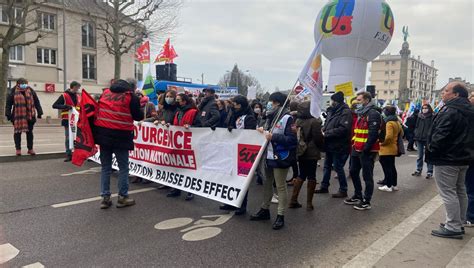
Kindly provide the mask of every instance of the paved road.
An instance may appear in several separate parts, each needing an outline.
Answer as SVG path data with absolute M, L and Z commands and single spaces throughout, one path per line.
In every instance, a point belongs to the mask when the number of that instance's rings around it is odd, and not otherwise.
M 85 267 L 96 266 L 147 267 L 151 266 L 170 267 L 196 266 L 207 267 L 250 266 L 322 267 L 335 266 L 360 267 L 373 265 L 377 267 L 434 267 L 474 265 L 474 247 L 473 230 L 468 230 L 464 240 L 448 240 L 429 236 L 430 231 L 442 221 L 444 211 L 436 192 L 434 181 L 411 177 L 416 158 L 412 155 L 397 159 L 400 191 L 392 193 L 375 192 L 372 211 L 359 212 L 328 195 L 318 195 L 315 199 L 315 211 L 308 212 L 304 209 L 288 210 L 285 228 L 279 231 L 271 230 L 271 222 L 249 222 L 248 216 L 235 216 L 218 211 L 218 203 L 199 197 L 190 202 L 184 201 L 184 197 L 173 199 L 165 197 L 167 191 L 150 188 L 153 184 L 131 186 L 131 191 L 142 190 L 132 195 L 137 201 L 137 206 L 121 209 L 99 210 L 99 201 L 86 200 L 97 196 L 99 187 L 99 166 L 89 162 L 79 169 L 58 159 L 0 164 L 0 247 L 10 248 L 11 258 L 6 264 L 15 267 L 38 263 L 48 267 Z M 259 208 L 262 187 L 252 183 L 249 196 L 249 208 L 253 211 Z M 375 178 L 381 178 L 381 166 L 376 164 Z M 276 205 L 272 205 L 272 221 L 275 217 Z M 318 169 L 318 181 L 321 177 L 321 169 Z M 330 190 L 336 190 L 337 181 Z M 220 216 L 205 218 L 214 215 Z
M 34 128 L 34 148 L 37 153 L 64 152 L 64 128 L 59 125 L 55 126 L 38 126 Z M 13 127 L 9 125 L 7 126 L 0 126 L 0 156 L 11 155 L 15 155 L 15 147 L 13 139 Z M 26 145 L 26 134 L 22 133 L 22 153 L 26 155 L 27 148 Z

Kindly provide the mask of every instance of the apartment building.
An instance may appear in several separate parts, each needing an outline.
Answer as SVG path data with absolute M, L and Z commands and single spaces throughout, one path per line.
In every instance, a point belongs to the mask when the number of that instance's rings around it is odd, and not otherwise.
M 92 93 L 100 93 L 103 88 L 108 86 L 114 74 L 114 57 L 107 52 L 105 41 L 97 31 L 95 21 L 77 5 L 81 2 L 73 1 L 66 1 L 64 13 L 62 1 L 49 1 L 41 5 L 37 11 L 31 12 L 30 16 L 37 17 L 38 25 L 43 37 L 39 42 L 26 46 L 15 46 L 10 51 L 10 61 L 8 78 L 12 86 L 18 78 L 23 77 L 27 79 L 30 85 L 37 92 L 45 113 L 44 117 L 58 118 L 58 111 L 51 108 L 54 102 L 64 90 L 64 84 L 68 85 L 73 80 L 80 82 L 83 88 Z M 125 78 L 142 77 L 141 65 L 135 62 L 133 50 L 132 52 L 122 56 L 121 77 Z M 5 31 L 8 20 L 4 11 L 6 7 L 0 5 L 0 31 Z M 63 81 L 64 59 L 64 52 L 63 37 L 66 41 L 66 59 L 67 81 Z M 22 36 L 20 41 L 25 40 L 33 40 L 38 32 L 30 32 Z M 67 32 L 63 36 L 63 26 Z M 65 16 L 65 24 L 63 24 L 63 16 Z M 20 8 L 14 12 L 21 12 Z
M 399 95 L 400 81 L 400 74 L 402 71 L 402 59 L 401 55 L 384 54 L 380 56 L 372 62 L 370 70 L 371 75 L 369 79 L 372 85 L 376 85 L 377 98 L 387 100 L 398 99 Z M 430 99 L 431 94 L 436 90 L 436 82 L 438 74 L 433 61 L 429 64 L 424 63 L 419 56 L 417 58 L 413 57 L 408 58 L 408 63 L 407 70 L 403 70 L 407 75 L 407 87 L 409 90 L 409 99 L 415 99 L 419 98 L 426 99 Z

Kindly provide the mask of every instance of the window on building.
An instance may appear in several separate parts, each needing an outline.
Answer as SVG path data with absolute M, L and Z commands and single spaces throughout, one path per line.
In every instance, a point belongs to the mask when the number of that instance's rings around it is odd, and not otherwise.
M 0 23 L 4 23 L 7 24 L 9 23 L 9 16 L 8 11 L 6 6 L 0 5 L 0 14 L 1 18 L 0 19 Z M 21 24 L 22 10 L 21 8 L 14 8 L 13 13 L 13 14 L 16 24 Z
M 390 94 L 393 95 L 394 93 L 394 91 L 392 90 L 390 90 Z
M 389 71 L 385 71 L 385 75 L 388 75 L 389 73 Z
M 388 84 L 388 81 L 386 80 L 385 79 L 384 84 Z
M 10 61 L 13 62 L 24 62 L 24 46 L 15 46 L 10 48 L 9 57 Z
M 88 79 L 95 80 L 96 78 L 96 70 L 95 55 L 89 54 L 83 54 L 82 57 L 82 65 L 83 75 L 83 79 Z
M 390 84 L 394 84 L 395 82 L 396 81 L 392 80 L 391 79 Z
M 385 61 L 385 65 L 388 65 L 389 63 L 389 61 Z
M 395 61 L 391 61 L 391 64 L 394 65 L 395 63 Z
M 55 49 L 41 48 L 37 48 L 37 63 L 44 64 L 56 65 L 56 60 L 57 52 Z
M 39 21 L 39 27 L 44 30 L 53 30 L 55 29 L 55 25 L 56 15 L 53 14 L 40 12 L 38 17 Z
M 387 94 L 389 92 L 386 90 L 384 90 L 384 94 Z
M 395 71 L 391 71 L 391 74 L 394 75 L 395 73 Z
M 82 27 L 82 46 L 85 47 L 91 48 L 95 48 L 95 25 L 91 22 L 83 22 Z
M 139 64 L 141 63 L 135 61 L 134 64 L 134 76 L 137 81 L 143 79 L 143 71 L 142 64 Z

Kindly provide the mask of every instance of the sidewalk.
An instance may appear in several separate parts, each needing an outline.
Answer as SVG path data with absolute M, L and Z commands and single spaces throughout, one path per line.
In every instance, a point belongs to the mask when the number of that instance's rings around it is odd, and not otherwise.
M 48 120 L 44 118 L 40 119 L 37 119 L 37 122 L 35 123 L 35 127 L 56 127 L 61 126 L 61 119 L 50 119 Z M 2 128 L 7 127 L 12 127 L 12 126 L 11 122 L 7 122 L 6 124 L 0 124 L 1 129 Z

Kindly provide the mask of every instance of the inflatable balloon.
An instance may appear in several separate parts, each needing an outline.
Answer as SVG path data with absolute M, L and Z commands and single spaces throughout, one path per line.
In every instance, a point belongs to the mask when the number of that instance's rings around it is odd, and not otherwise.
M 334 86 L 340 84 L 347 82 L 353 82 L 354 87 L 361 89 L 365 86 L 367 64 L 383 52 L 391 41 L 394 29 L 394 19 L 390 6 L 383 0 L 330 0 L 323 8 L 316 19 L 314 36 L 317 43 L 321 38 L 322 54 L 331 61 L 330 68 L 328 86 L 328 91 L 334 91 Z

